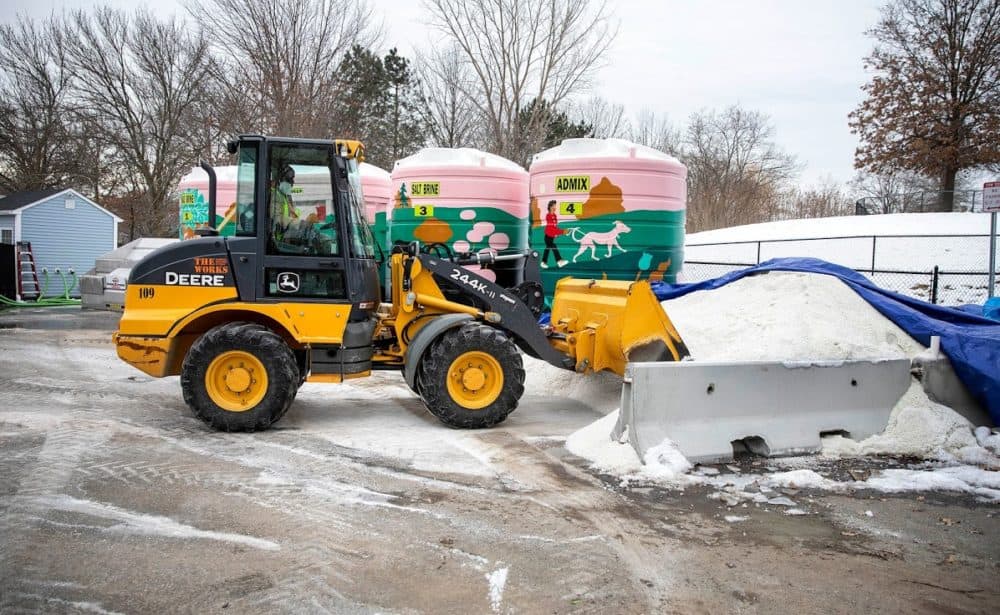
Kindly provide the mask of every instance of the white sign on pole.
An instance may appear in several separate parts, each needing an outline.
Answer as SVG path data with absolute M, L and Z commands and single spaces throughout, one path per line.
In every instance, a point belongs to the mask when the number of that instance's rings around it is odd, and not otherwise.
M 985 182 L 983 188 L 983 212 L 1000 212 L 1000 181 L 996 181 L 994 182 Z

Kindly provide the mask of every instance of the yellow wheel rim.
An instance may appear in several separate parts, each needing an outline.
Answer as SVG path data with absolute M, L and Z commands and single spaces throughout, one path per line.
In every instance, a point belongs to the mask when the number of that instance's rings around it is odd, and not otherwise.
M 504 375 L 500 363 L 488 353 L 480 351 L 469 351 L 456 358 L 449 367 L 447 377 L 447 388 L 451 399 L 464 408 L 471 410 L 479 410 L 490 405 L 499 397 L 504 385 Z
M 268 386 L 268 380 L 265 367 L 254 355 L 243 351 L 228 351 L 219 355 L 210 363 L 205 376 L 205 385 L 209 396 L 215 404 L 227 411 L 240 412 L 251 410 L 262 401 L 266 394 Z

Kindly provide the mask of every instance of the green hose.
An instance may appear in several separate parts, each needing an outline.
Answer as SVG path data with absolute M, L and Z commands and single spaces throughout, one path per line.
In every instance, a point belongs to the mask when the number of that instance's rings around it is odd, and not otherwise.
M 47 269 L 43 269 L 43 285 L 41 291 L 35 300 L 27 301 L 16 301 L 0 295 L 0 308 L 54 307 L 67 306 L 79 306 L 82 300 L 70 298 L 69 294 L 76 286 L 78 281 L 74 271 L 70 270 L 71 283 L 68 282 L 66 276 L 60 269 L 59 273 L 63 284 L 63 292 L 61 296 L 55 297 L 46 297 L 45 295 L 48 290 L 49 281 L 49 277 Z

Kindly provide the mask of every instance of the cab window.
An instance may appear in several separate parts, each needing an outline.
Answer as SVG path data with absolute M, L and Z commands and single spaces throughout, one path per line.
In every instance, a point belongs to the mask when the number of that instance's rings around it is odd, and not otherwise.
M 348 175 L 348 192 L 347 196 L 348 210 L 350 216 L 349 227 L 351 231 L 351 240 L 352 254 L 361 257 L 374 258 L 374 250 L 375 240 L 374 235 L 364 215 L 364 203 L 359 164 L 356 159 L 346 160 Z
M 332 190 L 332 180 L 329 162 L 329 149 L 320 147 L 285 146 L 272 146 L 270 156 L 268 200 L 269 226 L 268 231 L 268 255 L 308 255 L 323 256 L 340 255 L 340 249 Z
M 240 148 L 237 168 L 236 221 L 236 236 L 256 236 L 255 216 L 256 215 L 255 198 L 256 185 L 255 181 L 258 149 L 255 145 L 244 144 Z

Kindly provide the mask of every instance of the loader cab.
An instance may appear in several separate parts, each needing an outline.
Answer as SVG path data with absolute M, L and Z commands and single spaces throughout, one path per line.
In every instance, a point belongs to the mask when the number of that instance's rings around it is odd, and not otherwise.
M 241 296 L 256 301 L 289 301 L 351 303 L 365 311 L 374 309 L 380 301 L 374 236 L 364 217 L 359 165 L 363 153 L 358 142 L 294 139 L 244 135 L 228 144 L 228 150 L 237 157 L 236 236 L 230 243 Z

